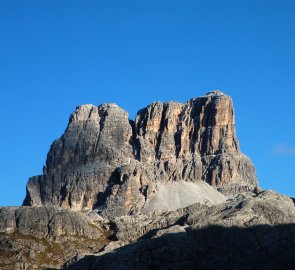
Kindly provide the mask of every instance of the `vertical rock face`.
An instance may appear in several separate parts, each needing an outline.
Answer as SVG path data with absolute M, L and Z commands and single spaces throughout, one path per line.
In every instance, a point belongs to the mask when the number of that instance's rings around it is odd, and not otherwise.
M 114 104 L 106 104 L 99 106 L 85 105 L 77 108 L 70 118 L 68 126 L 62 137 L 53 143 L 49 152 L 44 170 L 43 175 L 30 178 L 27 187 L 27 194 L 23 204 L 34 206 L 53 205 L 80 210 L 84 208 L 99 208 L 103 216 L 116 216 L 138 212 L 157 194 L 158 186 L 169 181 L 183 181 L 193 182 L 204 181 L 226 194 L 234 194 L 241 191 L 254 191 L 257 187 L 257 181 L 254 168 L 250 160 L 240 152 L 238 141 L 236 137 L 233 107 L 231 98 L 219 91 L 212 91 L 204 96 L 190 100 L 183 104 L 175 102 L 162 103 L 156 102 L 139 111 L 134 122 L 128 119 L 128 113 Z
M 105 104 L 98 107 L 90 105 L 86 105 L 79 107 L 71 116 L 67 129 L 61 138 L 53 142 L 47 157 L 46 165 L 42 176 L 36 176 L 31 178 L 27 185 L 27 196 L 24 202 L 25 205 L 33 205 L 37 206 L 46 205 L 56 205 L 75 209 L 92 208 L 97 201 L 103 196 L 109 186 L 118 179 L 112 176 L 118 165 L 123 165 L 130 162 L 133 158 L 132 147 L 130 143 L 132 135 L 132 129 L 129 123 L 128 115 L 125 111 L 114 104 Z

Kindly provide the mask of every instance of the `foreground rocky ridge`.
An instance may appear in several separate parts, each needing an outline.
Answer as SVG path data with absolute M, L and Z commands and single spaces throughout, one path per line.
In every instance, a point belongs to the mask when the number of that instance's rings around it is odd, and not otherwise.
M 115 217 L 110 220 L 104 220 L 94 211 L 84 213 L 53 207 L 10 207 L 0 208 L 0 269 L 65 269 L 69 270 L 78 269 L 92 270 L 97 269 L 293 269 L 293 260 L 295 252 L 295 208 L 293 199 L 271 191 L 264 191 L 257 194 L 248 192 L 237 195 L 221 203 L 215 205 L 203 203 L 196 203 L 189 206 L 172 211 L 157 211 L 134 215 Z
M 116 231 L 117 241 L 109 244 L 104 251 L 95 255 L 80 255 L 75 262 L 67 263 L 63 269 L 73 270 L 80 269 L 90 270 L 109 269 L 248 269 L 294 269 L 293 259 L 295 254 L 295 209 L 293 200 L 272 191 L 265 191 L 257 195 L 253 194 L 238 195 L 224 203 L 214 206 L 209 206 L 198 204 L 192 205 L 186 208 L 164 213 L 116 218 Z
M 204 96 L 190 100 L 183 104 L 175 102 L 160 103 L 156 102 L 139 111 L 134 122 L 129 120 L 127 112 L 114 104 L 104 104 L 100 106 L 86 105 L 78 107 L 71 117 L 67 128 L 62 137 L 54 142 L 49 151 L 43 175 L 32 177 L 27 184 L 27 195 L 24 201 L 24 205 L 31 206 L 44 206 L 49 205 L 78 210 L 98 208 L 102 216 L 109 217 L 138 213 L 159 193 L 159 185 L 167 182 L 184 181 L 196 183 L 204 181 L 225 194 L 235 194 L 246 190 L 251 191 L 256 190 L 258 185 L 254 167 L 249 159 L 241 153 L 236 135 L 233 108 L 231 98 L 219 91 L 212 91 Z M 180 207 L 188 206 L 184 204 Z
M 23 270 L 28 269 L 45 269 L 55 267 L 59 267 L 67 261 L 74 257 L 78 254 L 88 252 L 97 252 L 108 243 L 109 230 L 102 221 L 97 218 L 91 217 L 82 213 L 53 207 L 41 207 L 37 208 L 23 207 L 2 207 L 0 210 L 0 269 L 5 270 L 19 269 Z

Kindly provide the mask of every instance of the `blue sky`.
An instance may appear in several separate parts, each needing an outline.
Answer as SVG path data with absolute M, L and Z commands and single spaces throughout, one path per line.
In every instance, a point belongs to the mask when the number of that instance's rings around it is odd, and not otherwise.
M 76 106 L 87 103 L 98 104 L 113 101 L 128 111 L 132 119 L 138 110 L 153 101 L 176 100 L 182 102 L 215 89 L 219 89 L 232 96 L 235 106 L 237 131 L 242 151 L 248 155 L 255 165 L 261 186 L 265 189 L 272 189 L 295 197 L 294 167 L 295 155 L 294 126 L 295 75 L 295 2 L 280 0 L 233 1 L 201 0 L 188 1 L 134 0 L 103 1 L 77 0 L 0 0 L 0 109 L 1 121 L 0 144 L 0 205 L 20 205 L 25 195 L 25 186 L 29 177 L 41 173 L 51 142 L 62 134 L 67 124 L 69 116 Z

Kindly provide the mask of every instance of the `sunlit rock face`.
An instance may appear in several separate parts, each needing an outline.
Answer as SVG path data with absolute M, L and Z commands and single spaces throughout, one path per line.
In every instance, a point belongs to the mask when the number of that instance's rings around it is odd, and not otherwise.
M 211 186 L 226 195 L 233 195 L 240 192 L 256 190 L 258 186 L 254 167 L 249 159 L 241 153 L 236 135 L 233 106 L 231 98 L 220 91 L 212 91 L 203 96 L 192 99 L 183 104 L 175 102 L 155 102 L 138 112 L 135 121 L 130 120 L 126 111 L 114 104 L 104 104 L 99 106 L 85 105 L 78 107 L 71 116 L 67 128 L 61 138 L 54 141 L 49 151 L 43 175 L 30 178 L 27 187 L 27 194 L 23 205 L 36 206 L 52 205 L 78 210 L 95 208 L 99 209 L 101 215 L 111 217 L 137 213 L 151 205 L 151 201 L 159 193 L 159 189 L 166 194 L 163 188 L 167 182 L 178 182 L 183 181 L 197 183 L 204 181 L 210 185 L 204 192 L 208 192 Z M 185 188 L 187 196 L 191 198 L 195 191 Z M 199 200 L 197 195 L 195 201 L 189 201 L 190 204 Z M 178 207 L 186 207 L 185 203 Z
M 109 234 L 103 222 L 94 219 L 89 216 L 78 211 L 47 206 L 45 207 L 0 207 L 0 270 L 25 270 L 38 269 L 42 270 L 49 269 L 60 269 L 61 266 L 78 254 L 97 252 L 110 242 L 107 238 Z

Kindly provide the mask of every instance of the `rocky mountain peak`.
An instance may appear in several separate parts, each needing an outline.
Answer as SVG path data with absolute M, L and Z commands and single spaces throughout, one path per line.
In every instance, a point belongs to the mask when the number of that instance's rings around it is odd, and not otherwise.
M 117 105 L 118 104 L 112 103 L 106 103 L 99 106 L 95 106 L 91 104 L 87 104 L 76 107 L 76 108 L 75 112 L 73 112 L 70 118 L 69 123 L 74 122 L 81 122 L 90 120 L 94 120 L 94 121 L 100 118 L 105 114 L 107 115 L 110 114 L 119 114 L 121 113 L 128 118 L 128 113 Z
M 64 134 L 51 145 L 44 170 L 42 175 L 30 178 L 27 187 L 27 194 L 22 207 L 0 207 L 0 268 L 9 270 L 38 269 L 173 269 L 242 269 L 294 269 L 295 235 L 294 221 L 295 217 L 294 199 L 271 191 L 260 191 L 253 164 L 240 150 L 236 134 L 232 98 L 215 89 L 201 97 L 191 99 L 184 103 L 172 102 L 154 102 L 139 111 L 134 121 L 130 120 L 127 112 L 115 104 L 108 103 L 97 106 L 88 104 L 77 107 L 71 116 Z
M 249 159 L 240 152 L 239 145 L 236 135 L 233 105 L 230 97 L 219 91 L 214 90 L 201 97 L 192 99 L 184 103 L 172 102 L 154 102 L 139 111 L 134 121 L 129 120 L 127 112 L 115 104 L 109 103 L 98 106 L 88 104 L 77 107 L 76 111 L 71 115 L 69 123 L 63 135 L 53 143 L 49 151 L 43 175 L 31 177 L 27 185 L 27 195 L 24 201 L 24 205 L 35 206 L 43 206 L 50 205 L 79 210 L 97 208 L 103 216 L 117 216 L 136 213 L 144 209 L 153 209 L 150 202 L 166 194 L 165 187 L 173 192 L 182 187 L 189 193 L 189 188 L 182 181 L 195 184 L 203 190 L 211 189 L 215 197 L 213 187 L 227 195 L 245 191 L 254 191 L 258 186 L 254 167 Z M 201 180 L 212 186 L 206 187 L 200 185 Z M 192 194 L 180 193 L 184 197 L 193 198 Z M 172 187 L 170 182 L 183 183 Z M 175 207 L 171 201 L 171 209 Z M 165 207 L 169 209 L 169 201 Z M 160 207 L 155 204 L 155 210 Z M 191 199 L 189 203 L 196 202 Z M 180 203 L 178 207 L 185 206 Z
M 226 94 L 219 90 L 214 90 L 207 92 L 205 96 L 228 96 Z
M 295 245 L 294 223 L 295 217 L 294 199 L 271 191 L 260 191 L 252 163 L 240 150 L 236 135 L 233 104 L 230 97 L 218 91 L 211 91 L 206 95 L 191 99 L 184 103 L 172 102 L 154 102 L 139 111 L 134 121 L 130 120 L 127 112 L 115 104 L 109 103 L 96 106 L 89 104 L 79 106 L 71 116 L 64 134 L 51 145 L 43 174 L 29 179 L 23 207 L 0 207 L 0 268 L 9 270 L 16 269 L 169 269 L 241 269 L 293 269 Z

